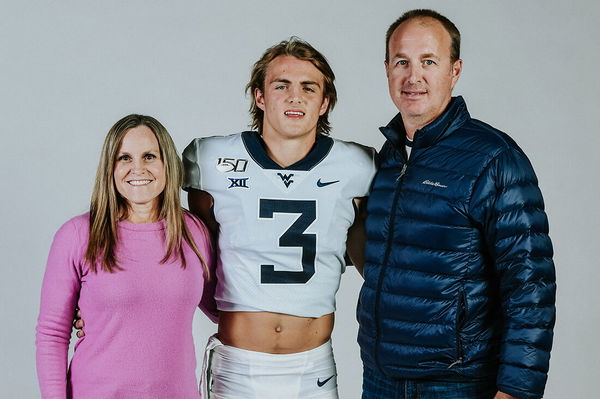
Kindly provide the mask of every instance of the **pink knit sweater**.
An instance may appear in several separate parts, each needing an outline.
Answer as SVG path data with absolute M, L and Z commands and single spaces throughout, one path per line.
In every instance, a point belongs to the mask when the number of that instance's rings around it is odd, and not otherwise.
M 56 233 L 49 255 L 42 290 L 36 338 L 38 379 L 43 398 L 199 398 L 195 372 L 196 361 L 192 333 L 192 321 L 195 310 L 198 306 L 215 322 L 216 306 L 214 302 L 214 274 L 212 270 L 210 283 L 204 280 L 200 262 L 188 245 L 183 246 L 188 268 L 181 269 L 179 260 L 160 264 L 165 252 L 165 223 L 136 224 L 120 221 L 118 228 L 117 262 L 124 270 L 113 273 L 102 272 L 92 273 L 84 262 L 89 230 L 89 215 L 85 214 L 69 220 Z M 213 265 L 213 255 L 208 232 L 204 225 L 190 215 L 186 215 L 186 223 L 208 265 Z M 67 357 L 75 306 L 80 307 L 85 324 L 85 337 L 78 341 L 68 371 Z

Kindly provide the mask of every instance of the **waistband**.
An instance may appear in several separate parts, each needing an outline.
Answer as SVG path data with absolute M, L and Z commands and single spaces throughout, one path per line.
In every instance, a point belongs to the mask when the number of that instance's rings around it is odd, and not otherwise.
M 240 363 L 255 363 L 259 362 L 264 363 L 284 363 L 288 365 L 297 362 L 316 361 L 321 359 L 325 356 L 329 356 L 332 352 L 332 345 L 330 339 L 327 342 L 313 349 L 296 353 L 284 354 L 275 354 L 248 350 L 222 344 L 213 346 L 214 352 L 225 358 L 233 360 Z

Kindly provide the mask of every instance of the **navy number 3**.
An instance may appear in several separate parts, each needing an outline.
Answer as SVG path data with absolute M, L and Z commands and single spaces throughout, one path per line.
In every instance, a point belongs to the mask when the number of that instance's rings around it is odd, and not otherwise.
M 272 219 L 275 213 L 298 214 L 300 215 L 283 234 L 279 237 L 279 247 L 298 247 L 302 248 L 302 271 L 276 271 L 274 265 L 261 265 L 261 284 L 303 284 L 309 281 L 315 272 L 316 244 L 316 234 L 305 233 L 306 230 L 316 218 L 316 200 L 292 200 L 270 199 L 260 199 L 259 206 L 259 217 Z

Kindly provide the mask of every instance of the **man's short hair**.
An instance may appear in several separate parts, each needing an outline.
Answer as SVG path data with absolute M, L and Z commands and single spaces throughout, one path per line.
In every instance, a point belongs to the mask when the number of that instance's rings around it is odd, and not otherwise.
M 386 39 L 385 58 L 386 62 L 389 62 L 389 45 L 390 39 L 395 30 L 404 22 L 412 19 L 429 18 L 433 18 L 441 23 L 449 34 L 451 39 L 450 57 L 452 62 L 460 59 L 460 41 L 461 39 L 459 31 L 452 21 L 435 11 L 428 9 L 415 9 L 406 12 L 390 25 L 386 34 Z
M 323 115 L 320 116 L 317 123 L 317 134 L 329 135 L 331 128 L 328 118 L 329 111 L 333 109 L 337 100 L 337 94 L 334 82 L 335 76 L 325 57 L 318 51 L 308 43 L 297 37 L 291 37 L 291 38 L 269 48 L 265 52 L 259 60 L 255 63 L 251 72 L 250 80 L 246 87 L 246 93 L 250 93 L 251 97 L 250 113 L 252 118 L 251 127 L 262 133 L 264 112 L 257 106 L 254 93 L 257 88 L 264 93 L 266 72 L 269 65 L 274 59 L 280 56 L 292 56 L 298 59 L 311 62 L 323 75 L 324 81 L 323 96 L 329 100 L 328 108 Z

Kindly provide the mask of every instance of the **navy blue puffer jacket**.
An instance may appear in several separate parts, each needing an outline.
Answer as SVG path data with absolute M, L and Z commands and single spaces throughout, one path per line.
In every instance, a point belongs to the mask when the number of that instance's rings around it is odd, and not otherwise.
M 406 162 L 404 126 L 399 115 L 386 127 L 381 129 L 387 139 L 380 153 L 380 169 L 374 181 L 368 204 L 366 262 L 357 315 L 360 326 L 358 339 L 364 365 L 392 379 L 468 380 L 495 377 L 499 390 L 520 398 L 537 398 L 542 397 L 547 376 L 555 315 L 555 275 L 546 215 L 536 176 L 525 154 L 506 134 L 470 117 L 463 99 L 456 96 L 438 119 L 416 132 L 410 157 Z

